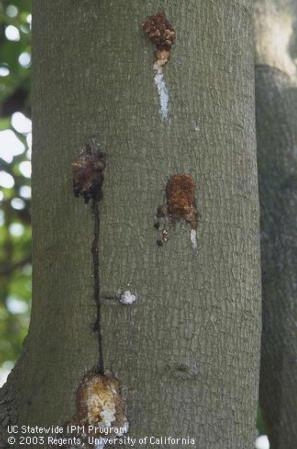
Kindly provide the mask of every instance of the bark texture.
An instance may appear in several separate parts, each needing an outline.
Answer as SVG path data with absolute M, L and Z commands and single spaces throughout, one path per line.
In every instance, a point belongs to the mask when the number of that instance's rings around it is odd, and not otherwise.
M 81 378 L 97 361 L 97 341 L 92 329 L 96 314 L 93 295 L 91 244 L 93 236 L 93 221 L 90 209 L 72 195 L 71 163 L 92 135 L 107 151 L 103 201 L 100 205 L 100 263 L 102 327 L 105 367 L 116 373 L 122 383 L 127 400 L 131 436 L 153 435 L 196 438 L 195 447 L 207 449 L 251 449 L 254 440 L 260 339 L 260 293 L 257 179 L 254 120 L 254 79 L 252 39 L 252 4 L 251 0 L 210 2 L 192 0 L 156 1 L 64 0 L 34 1 L 34 135 L 33 176 L 34 298 L 31 324 L 23 355 L 9 379 L 7 388 L 15 389 L 12 398 L 18 423 L 57 424 L 69 420 L 75 411 L 74 397 Z M 166 181 L 175 173 L 190 173 L 197 183 L 196 196 L 200 219 L 198 227 L 198 255 L 192 252 L 189 225 L 182 223 L 170 230 L 169 241 L 162 247 L 156 246 L 157 232 L 153 225 L 157 207 L 164 202 Z M 178 33 L 170 61 L 163 71 L 169 95 L 169 119 L 160 116 L 158 94 L 153 78 L 153 47 L 142 31 L 141 22 L 147 16 L 157 12 L 161 6 Z M 133 306 L 124 306 L 114 299 L 118 292 L 129 290 L 139 298 Z
M 260 400 L 267 426 L 272 449 L 295 449 L 297 440 L 297 391 L 296 387 L 297 369 L 296 327 L 297 307 L 297 220 L 296 216 L 297 204 L 297 110 L 296 69 L 294 62 L 296 43 L 296 34 L 293 27 L 296 22 L 296 12 L 291 6 L 292 2 L 278 1 L 280 2 L 265 1 L 256 3 L 256 43 L 257 51 L 256 82 L 256 109 L 259 176 L 261 211 L 261 231 L 263 310 L 262 358 L 261 367 Z

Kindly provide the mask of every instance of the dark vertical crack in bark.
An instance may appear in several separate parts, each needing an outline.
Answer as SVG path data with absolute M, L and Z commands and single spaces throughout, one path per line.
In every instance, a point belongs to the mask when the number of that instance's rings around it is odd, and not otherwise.
M 99 264 L 99 241 L 100 225 L 99 202 L 102 197 L 102 188 L 104 177 L 104 171 L 106 163 L 106 154 L 100 151 L 95 141 L 93 139 L 84 149 L 76 160 L 72 163 L 73 181 L 73 189 L 75 196 L 84 198 L 84 202 L 87 203 L 91 200 L 91 205 L 94 221 L 94 225 L 93 240 L 91 248 L 93 263 L 93 278 L 94 286 L 93 295 L 96 306 L 96 320 L 94 324 L 94 330 L 98 336 L 98 347 L 99 355 L 96 370 L 98 374 L 104 374 L 104 369 L 101 326 L 100 287 Z
M 92 209 L 94 218 L 94 236 L 92 246 L 93 267 L 94 287 L 94 300 L 96 305 L 97 311 L 96 319 L 95 323 L 94 328 L 97 333 L 98 337 L 98 349 L 99 355 L 98 359 L 97 370 L 99 374 L 104 374 L 103 342 L 101 327 L 101 312 L 100 289 L 99 262 L 99 244 L 100 222 L 99 207 L 97 199 L 93 199 L 92 205 Z

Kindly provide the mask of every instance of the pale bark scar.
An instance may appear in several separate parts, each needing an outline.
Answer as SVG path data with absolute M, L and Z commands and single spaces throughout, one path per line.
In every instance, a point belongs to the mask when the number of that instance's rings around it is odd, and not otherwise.
M 96 373 L 96 370 L 92 370 L 83 377 L 76 394 L 76 404 L 77 412 L 75 419 L 80 425 L 88 425 L 101 426 L 101 430 L 113 427 L 121 433 L 126 433 L 128 429 L 128 423 L 125 412 L 125 403 L 121 393 L 121 387 L 120 382 L 110 371 L 103 374 Z
M 117 377 L 112 373 L 107 371 L 103 374 L 99 374 L 96 367 L 86 373 L 83 377 L 76 391 L 76 412 L 72 419 L 64 427 L 66 434 L 74 427 L 79 428 L 80 432 L 80 437 L 84 443 L 89 442 L 86 447 L 105 447 L 104 439 L 106 437 L 115 439 L 127 433 L 129 429 L 129 423 L 126 414 L 126 404 L 121 389 L 121 384 Z

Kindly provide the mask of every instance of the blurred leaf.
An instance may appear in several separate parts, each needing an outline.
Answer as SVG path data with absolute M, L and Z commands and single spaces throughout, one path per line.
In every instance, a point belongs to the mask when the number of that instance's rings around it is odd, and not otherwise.
M 27 160 L 27 154 L 28 148 L 26 136 L 11 128 L 11 114 L 17 111 L 23 112 L 26 116 L 30 117 L 30 81 L 31 69 L 20 65 L 20 55 L 25 52 L 31 54 L 31 36 L 29 15 L 31 11 L 31 0 L 2 0 L 0 4 L 0 67 L 10 70 L 7 75 L 3 69 L 3 76 L 0 75 L 0 130 L 11 129 L 24 146 L 24 150 L 21 154 L 11 153 L 7 160 L 14 155 L 10 164 L 0 158 L 1 168 L 14 177 L 14 188 L 1 188 L 2 195 L 0 203 L 1 221 L 5 221 L 0 228 L 0 367 L 6 360 L 15 361 L 21 351 L 22 343 L 28 328 L 31 297 L 31 235 L 30 212 L 30 199 L 24 198 L 20 208 L 14 208 L 12 200 L 19 197 L 20 187 L 30 185 L 30 180 L 22 175 L 18 165 Z M 15 27 L 19 30 L 20 40 L 16 42 L 6 39 L 5 28 L 10 25 Z M 9 5 L 15 6 L 18 10 L 8 9 Z M 17 234 L 12 232 L 13 229 L 18 230 Z M 12 14 L 8 15 L 9 10 Z M 10 148 L 8 144 L 8 153 Z
M 0 130 L 3 130 L 9 128 L 10 124 L 10 119 L 8 118 L 0 118 Z
M 31 38 L 30 25 L 28 19 L 31 9 L 31 1 L 22 1 L 19 2 L 15 1 L 2 1 L 0 4 L 0 67 L 5 67 L 11 71 L 9 75 L 0 77 L 0 101 L 1 105 L 0 116 L 6 116 L 17 110 L 24 111 L 30 113 L 29 104 L 29 97 L 30 75 L 31 71 L 30 67 L 24 67 L 20 64 L 19 59 L 20 55 L 25 52 L 31 54 Z M 7 39 L 5 35 L 5 28 L 10 25 L 15 27 L 19 30 L 20 36 L 20 40 L 15 42 Z M 7 8 L 12 5 L 16 6 L 18 9 L 17 15 L 13 17 L 7 15 Z

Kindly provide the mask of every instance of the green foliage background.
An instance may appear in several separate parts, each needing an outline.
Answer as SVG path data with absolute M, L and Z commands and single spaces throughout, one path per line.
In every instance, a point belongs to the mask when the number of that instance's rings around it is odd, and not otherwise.
M 14 113 L 20 112 L 29 118 L 31 114 L 30 101 L 30 63 L 22 64 L 22 56 L 31 54 L 31 0 L 13 0 L 0 2 L 0 74 L 0 127 L 0 137 L 1 131 L 10 129 L 18 140 L 24 145 L 24 151 L 20 154 L 14 156 L 11 162 L 1 157 L 3 151 L 7 154 L 14 154 L 14 148 L 8 147 L 3 149 L 3 139 L 0 138 L 0 187 L 1 191 L 0 214 L 0 366 L 5 367 L 5 362 L 14 362 L 20 353 L 23 340 L 27 332 L 29 320 L 31 297 L 31 241 L 30 196 L 24 186 L 30 186 L 30 177 L 22 175 L 21 163 L 30 160 L 30 137 L 28 132 L 19 132 L 12 126 L 12 117 Z M 1 172 L 9 174 L 13 177 L 14 185 L 10 188 L 2 188 L 1 183 Z M 19 31 L 19 38 L 15 40 L 7 39 L 7 29 L 10 25 Z

